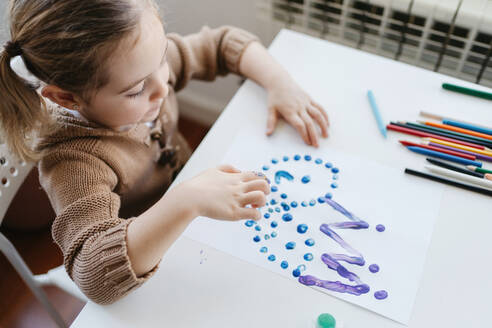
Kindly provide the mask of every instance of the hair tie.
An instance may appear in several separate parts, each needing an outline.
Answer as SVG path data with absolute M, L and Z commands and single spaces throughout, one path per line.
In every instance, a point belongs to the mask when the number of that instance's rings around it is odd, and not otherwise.
M 13 41 L 9 41 L 4 45 L 4 49 L 8 55 L 12 58 L 22 54 L 22 49 L 18 41 L 12 42 Z

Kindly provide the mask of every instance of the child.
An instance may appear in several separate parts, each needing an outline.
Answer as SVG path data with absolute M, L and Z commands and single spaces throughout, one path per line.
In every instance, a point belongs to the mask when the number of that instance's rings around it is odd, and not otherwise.
M 270 189 L 266 180 L 261 174 L 240 171 L 228 165 L 210 169 L 164 193 L 190 155 L 188 146 L 176 129 L 178 113 L 175 93 L 186 86 L 190 79 L 212 80 L 217 76 L 232 72 L 252 79 L 267 88 L 269 112 L 267 134 L 271 134 L 280 115 L 297 129 L 307 144 L 318 146 L 318 124 L 323 136 L 327 136 L 328 118 L 323 108 L 314 102 L 267 53 L 254 36 L 242 30 L 230 27 L 212 29 L 204 27 L 199 33 L 185 37 L 174 34 L 166 35 L 153 0 L 10 0 L 11 38 L 0 55 L 0 114 L 3 136 L 12 151 L 24 160 L 39 160 L 40 182 L 47 193 L 57 215 L 52 227 L 53 238 L 62 250 L 66 269 L 69 275 L 89 298 L 100 304 L 112 303 L 143 283 L 154 273 L 164 253 L 196 216 L 203 216 L 223 220 L 260 219 L 257 207 L 263 206 Z

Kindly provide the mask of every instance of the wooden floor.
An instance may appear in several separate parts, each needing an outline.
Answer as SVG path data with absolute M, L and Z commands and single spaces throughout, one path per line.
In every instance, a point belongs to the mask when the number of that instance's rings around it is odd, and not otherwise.
M 34 327 L 39 328 L 56 326 L 44 309 L 38 302 L 4 256 L 0 253 L 0 328 L 19 328 Z M 1 230 L 14 245 L 34 274 L 44 273 L 53 268 L 62 264 L 62 257 L 59 250 L 52 240 L 49 226 L 32 231 L 19 231 L 2 228 Z M 82 302 L 55 287 L 46 287 L 45 290 L 50 300 L 62 316 L 67 324 L 71 324 L 83 307 Z M 180 118 L 179 129 L 194 150 L 208 131 L 208 127 L 184 118 Z

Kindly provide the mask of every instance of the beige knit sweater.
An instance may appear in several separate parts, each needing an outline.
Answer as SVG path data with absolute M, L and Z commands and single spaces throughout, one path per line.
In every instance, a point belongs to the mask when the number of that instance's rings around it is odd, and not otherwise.
M 160 114 L 155 126 L 151 127 L 144 123 L 138 124 L 126 131 L 120 132 L 104 128 L 60 109 L 54 109 L 54 114 L 61 127 L 57 132 L 43 139 L 39 146 L 48 153 L 39 163 L 40 181 L 48 196 L 57 215 L 52 228 L 53 238 L 63 252 L 65 267 L 69 275 L 86 295 L 95 302 L 102 304 L 112 303 L 145 282 L 155 272 L 156 268 L 142 277 L 137 277 L 133 270 L 127 254 L 126 237 L 128 224 L 160 198 L 190 155 L 189 147 L 176 129 L 178 110 L 175 92 L 183 88 L 191 79 L 212 80 L 217 76 L 232 72 L 237 73 L 241 55 L 249 43 L 257 39 L 252 35 L 240 29 L 228 27 L 213 29 L 205 27 L 198 33 L 184 37 L 174 34 L 169 34 L 168 62 L 170 67 L 169 96 L 162 105 Z

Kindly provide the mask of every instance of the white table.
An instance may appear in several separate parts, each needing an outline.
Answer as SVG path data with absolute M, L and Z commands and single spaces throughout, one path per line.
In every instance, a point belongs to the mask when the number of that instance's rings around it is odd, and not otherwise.
M 182 236 L 166 254 L 156 275 L 142 287 L 122 300 L 110 306 L 87 304 L 74 322 L 73 327 L 235 327 L 310 327 L 319 313 L 328 312 L 345 322 L 346 327 L 402 327 L 402 325 L 364 309 L 317 291 L 189 239 Z M 293 32 L 284 30 L 277 36 L 269 51 L 313 97 L 327 109 L 332 123 L 329 139 L 323 141 L 321 147 L 329 147 L 343 151 L 351 150 L 360 156 L 402 170 L 406 167 L 422 169 L 423 157 L 405 150 L 396 140 L 412 138 L 390 132 L 387 140 L 383 139 L 377 127 L 366 97 L 367 88 L 373 90 L 385 120 L 417 120 L 419 110 L 427 110 L 492 126 L 492 102 L 443 90 L 439 87 L 443 81 L 479 88 L 467 82 Z M 492 266 L 491 261 L 492 239 L 492 198 L 443 185 L 443 195 L 431 242 L 409 327 L 491 327 Z M 219 163 L 240 128 L 247 128 L 253 133 L 264 133 L 266 122 L 266 94 L 263 89 L 249 81 L 242 86 L 178 177 L 178 182 Z

